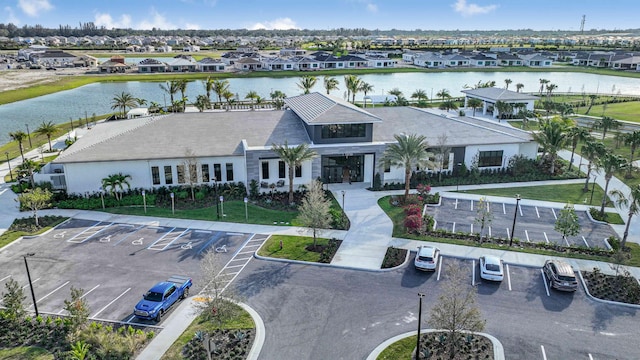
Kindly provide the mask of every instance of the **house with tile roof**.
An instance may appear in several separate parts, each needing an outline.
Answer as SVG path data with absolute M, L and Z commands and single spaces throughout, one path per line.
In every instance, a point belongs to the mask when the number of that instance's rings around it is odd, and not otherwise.
M 353 182 L 372 186 L 375 175 L 379 173 L 383 182 L 403 182 L 404 169 L 383 164 L 381 158 L 387 146 L 395 141 L 394 134 L 418 134 L 426 136 L 428 144 L 435 146 L 441 136 L 446 136 L 451 151 L 445 160 L 445 170 L 451 171 L 456 163 L 471 164 L 475 160 L 480 168 L 502 168 L 507 166 L 509 158 L 519 154 L 533 159 L 537 154 L 537 145 L 528 132 L 490 121 L 449 115 L 438 110 L 404 107 L 360 108 L 339 98 L 315 92 L 285 99 L 284 110 L 256 111 L 216 111 L 184 113 L 105 122 L 98 124 L 67 149 L 38 175 L 38 181 L 50 181 L 59 188 L 65 188 L 68 193 L 85 194 L 99 191 L 102 178 L 121 172 L 131 176 L 131 187 L 147 189 L 165 186 L 183 186 L 191 176 L 188 171 L 195 171 L 199 183 L 229 182 L 288 183 L 288 168 L 272 150 L 272 145 L 287 142 L 291 147 L 305 142 L 319 155 L 295 170 L 294 186 L 305 185 L 317 177 L 328 183 Z M 188 168 L 184 165 L 188 153 L 195 156 L 199 166 Z

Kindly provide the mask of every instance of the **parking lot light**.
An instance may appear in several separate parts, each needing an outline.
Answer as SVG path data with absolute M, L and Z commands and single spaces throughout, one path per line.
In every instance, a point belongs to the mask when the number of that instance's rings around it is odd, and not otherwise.
M 509 246 L 512 246 L 514 235 L 515 228 L 518 211 L 519 203 L 520 199 L 521 201 L 520 194 L 516 194 L 516 203 L 513 221 L 510 239 Z
M 424 293 L 418 293 L 419 299 L 418 323 L 416 347 L 416 354 L 415 359 L 418 360 L 420 359 L 420 339 L 421 325 L 422 305 L 422 300 L 425 295 Z
M 175 202 L 174 197 L 175 199 L 175 195 L 172 191 L 172 193 L 170 193 L 170 195 L 172 206 L 172 213 L 174 216 L 175 212 Z
M 216 206 L 217 219 L 219 220 L 220 218 L 220 209 L 219 204 L 218 191 L 217 178 L 214 176 L 212 180 L 213 182 L 214 193 Z
M 143 203 L 144 211 L 145 215 L 147 213 L 146 198 L 146 191 L 144 190 L 143 189 L 141 194 L 143 198 Z
M 35 309 L 36 317 L 39 316 L 38 308 L 37 307 L 36 300 L 33 287 L 29 269 L 28 265 L 27 258 L 35 255 L 35 253 L 28 253 L 24 255 L 23 256 L 29 284 L 34 308 Z

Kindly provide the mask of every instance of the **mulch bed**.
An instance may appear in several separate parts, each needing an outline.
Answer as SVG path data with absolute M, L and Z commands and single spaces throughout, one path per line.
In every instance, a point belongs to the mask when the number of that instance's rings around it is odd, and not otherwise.
M 624 273 L 617 276 L 604 274 L 599 271 L 581 271 L 582 275 L 590 294 L 594 297 L 599 299 L 625 303 L 640 305 L 640 285 L 637 280 L 632 276 L 628 276 Z
M 437 360 L 454 359 L 458 360 L 467 359 L 494 359 L 493 343 L 487 338 L 483 336 L 475 334 L 463 334 L 456 354 L 452 359 L 450 356 L 449 348 L 445 341 L 448 334 L 444 332 L 434 332 L 421 335 L 421 359 Z
M 382 269 L 393 268 L 401 265 L 405 262 L 407 255 L 407 250 L 393 247 L 388 247 L 381 267 Z

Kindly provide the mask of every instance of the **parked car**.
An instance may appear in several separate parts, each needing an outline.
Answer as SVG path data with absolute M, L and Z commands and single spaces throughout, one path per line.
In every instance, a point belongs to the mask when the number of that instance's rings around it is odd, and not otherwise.
M 437 265 L 440 258 L 440 251 L 437 247 L 425 246 L 419 246 L 415 259 L 414 264 L 416 269 L 426 271 L 435 271 Z
M 573 268 L 567 263 L 561 260 L 547 260 L 542 268 L 550 287 L 562 291 L 576 291 L 578 286 L 577 280 Z
M 58 70 L 54 67 L 50 66 L 46 68 L 46 70 L 50 70 L 54 71 Z
M 162 316 L 180 299 L 188 297 L 189 289 L 192 285 L 192 281 L 190 277 L 176 275 L 171 277 L 166 281 L 160 282 L 153 286 L 136 305 L 134 309 L 134 313 L 135 317 L 146 320 L 154 320 L 158 322 L 162 319 Z
M 481 279 L 492 281 L 502 281 L 504 277 L 503 265 L 503 261 L 499 257 L 490 255 L 486 255 L 479 258 L 480 271 L 480 275 Z

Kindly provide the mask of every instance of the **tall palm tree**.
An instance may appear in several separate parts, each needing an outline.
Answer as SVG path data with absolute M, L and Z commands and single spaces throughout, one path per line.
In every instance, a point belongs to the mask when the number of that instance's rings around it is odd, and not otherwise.
M 602 130 L 602 140 L 604 140 L 607 132 L 609 131 L 607 130 L 612 130 L 617 129 L 621 127 L 621 123 L 617 120 L 613 118 L 605 116 L 601 118 L 597 119 L 594 123 L 593 128 Z
M 439 109 L 445 110 L 448 111 L 453 110 L 457 110 L 458 108 L 458 107 L 455 102 L 456 101 L 450 100 L 446 100 L 440 104 Z
M 124 118 L 127 108 L 134 108 L 137 104 L 137 99 L 133 97 L 130 93 L 123 92 L 120 94 L 115 96 L 112 100 L 112 104 L 111 109 L 115 110 L 120 108 L 121 117 Z
M 42 123 L 35 131 L 36 134 L 43 135 L 47 137 L 49 146 L 49 151 L 52 151 L 51 138 L 51 136 L 55 134 L 57 130 L 57 128 L 52 121 L 45 122 L 43 121 Z
M 289 193 L 288 202 L 293 204 L 293 184 L 295 172 L 295 169 L 300 166 L 306 161 L 310 160 L 317 156 L 316 152 L 310 149 L 308 143 L 302 143 L 296 146 L 288 146 L 288 142 L 285 140 L 284 144 L 280 145 L 276 144 L 272 144 L 272 149 L 288 167 L 289 187 Z
M 592 94 L 588 96 L 589 98 L 589 105 L 585 113 L 585 115 L 588 115 L 590 111 L 595 103 L 596 98 L 597 100 L 597 95 Z
M 215 80 L 209 76 L 203 82 L 203 84 L 205 88 L 206 96 L 210 103 L 210 100 L 211 102 L 210 95 L 213 90 L 213 85 Z
M 605 185 L 604 194 L 601 206 L 600 213 L 604 218 L 609 183 L 615 172 L 621 170 L 626 164 L 626 159 L 616 154 L 611 151 L 607 150 L 604 155 L 599 157 L 597 161 L 599 166 L 604 173 L 605 181 Z
M 185 95 L 188 82 L 186 79 L 179 79 L 174 81 L 178 82 L 177 83 L 177 86 L 181 94 L 182 99 L 186 98 L 186 95 Z
M 505 89 L 508 89 L 509 85 L 513 82 L 511 79 L 508 78 L 504 80 L 506 86 Z
M 597 169 L 598 164 L 597 159 L 605 153 L 606 149 L 603 143 L 596 140 L 590 137 L 581 148 L 582 156 L 588 160 L 588 167 L 586 177 L 585 184 L 583 188 L 583 192 L 589 192 L 588 183 L 590 178 L 590 174 L 592 169 Z
M 549 83 L 551 84 L 546 85 L 547 98 L 549 102 L 553 91 L 559 87 L 555 84 Z
M 440 89 L 436 94 L 437 97 L 442 98 L 440 99 L 444 102 L 446 98 L 447 99 L 451 98 L 451 96 L 449 90 L 445 89 Z
M 226 102 L 227 102 L 227 110 L 229 110 L 234 97 L 235 97 L 234 93 L 229 90 L 226 90 L 226 91 L 222 93 L 222 97 L 224 97 Z
M 514 86 L 516 86 L 516 89 L 518 93 L 519 93 L 524 86 L 524 84 L 520 83 L 518 83 Z
M 621 242 L 621 248 L 625 248 L 629 230 L 629 228 L 633 215 L 640 215 L 640 184 L 636 184 L 630 188 L 630 193 L 626 195 L 621 191 L 617 189 L 612 191 L 610 193 L 616 200 L 616 204 L 619 207 L 628 207 L 628 217 L 623 235 L 623 238 Z
M 344 78 L 346 87 L 348 92 L 347 93 L 347 99 L 348 101 L 350 95 L 352 98 L 352 103 L 355 103 L 355 97 L 357 92 L 359 91 L 362 80 L 356 75 L 346 75 Z
M 541 96 L 543 91 L 544 91 L 546 84 L 547 84 L 551 81 L 546 79 L 541 78 L 540 80 L 539 78 L 540 88 L 539 93 Z
M 272 92 L 271 91 L 270 96 L 273 101 L 273 103 L 276 107 L 276 109 L 281 110 L 284 105 L 284 99 L 286 98 L 286 94 L 279 90 L 276 90 Z
M 362 81 L 358 89 L 359 91 L 363 92 L 365 98 L 367 95 L 367 94 L 373 91 L 374 86 L 366 82 Z M 366 103 L 365 101 L 365 105 L 366 107 Z
M 300 82 L 296 85 L 301 89 L 302 89 L 304 94 L 309 94 L 311 89 L 315 86 L 317 82 L 317 78 L 315 76 L 311 75 L 305 75 L 300 78 Z
M 217 95 L 218 99 L 218 103 L 222 104 L 222 97 L 224 97 L 225 92 L 229 91 L 229 87 L 230 85 L 228 80 L 224 79 L 218 79 L 213 81 L 212 86 L 213 90 Z
M 483 105 L 483 101 L 477 98 L 469 98 L 467 102 L 467 106 L 472 108 L 473 110 L 473 115 L 474 117 L 476 113 L 476 109 L 481 108 Z
M 629 165 L 627 171 L 627 176 L 630 177 L 631 175 L 631 171 L 633 167 L 634 157 L 635 152 L 640 145 L 640 130 L 636 130 L 630 133 L 626 133 L 624 136 L 624 143 L 630 146 L 630 152 Z
M 174 105 L 174 95 L 180 91 L 179 84 L 178 80 L 173 80 L 169 81 L 164 84 L 159 84 L 160 88 L 164 91 L 167 92 L 170 96 L 170 103 Z
M 124 190 L 125 185 L 130 188 L 129 180 L 131 179 L 131 175 L 124 175 L 121 173 L 116 174 L 112 174 L 107 177 L 102 179 L 102 186 L 104 190 L 110 193 L 118 200 L 122 198 L 120 191 Z
M 498 115 L 500 119 L 504 119 L 509 117 L 514 114 L 513 113 L 513 105 L 510 103 L 502 101 L 497 101 L 495 104 L 495 108 L 498 112 Z
M 194 104 L 195 105 L 199 112 L 202 112 L 206 109 L 210 107 L 210 102 L 206 95 L 198 95 Z
M 570 172 L 573 164 L 575 151 L 579 142 L 585 142 L 592 138 L 590 132 L 586 128 L 576 125 L 574 125 L 568 129 L 566 133 L 567 139 L 571 144 L 572 149 L 571 156 L 569 164 L 569 170 Z
M 428 146 L 425 136 L 414 134 L 404 135 L 406 134 L 394 135 L 396 143 L 390 144 L 386 149 L 382 157 L 382 163 L 396 166 L 403 167 L 405 172 L 405 198 L 409 195 L 410 185 L 410 181 L 413 170 L 416 166 L 425 167 L 430 164 L 433 165 L 428 159 L 433 156 L 426 150 Z
M 427 100 L 428 98 L 428 97 L 425 90 L 421 89 L 418 89 L 414 91 L 411 96 L 412 99 L 417 99 L 419 102 L 423 100 Z
M 533 138 L 537 143 L 545 149 L 541 160 L 543 160 L 547 154 L 550 162 L 550 173 L 551 175 L 555 174 L 555 164 L 558 151 L 562 149 L 565 146 L 567 139 L 565 131 L 565 127 L 563 123 L 554 119 L 553 120 L 545 119 L 541 124 L 541 131 L 533 134 Z
M 254 109 L 254 101 L 260 97 L 257 93 L 256 91 L 250 90 L 245 97 L 245 99 L 250 99 L 252 109 Z
M 28 135 L 24 132 L 20 130 L 17 130 L 17 131 L 9 133 L 9 137 L 13 140 L 18 142 L 20 152 L 23 163 L 25 161 L 24 154 L 23 142 L 27 137 Z
M 331 76 L 324 76 L 323 80 L 323 84 L 327 94 L 328 96 L 332 90 L 338 90 L 338 85 L 339 83 L 337 79 Z

